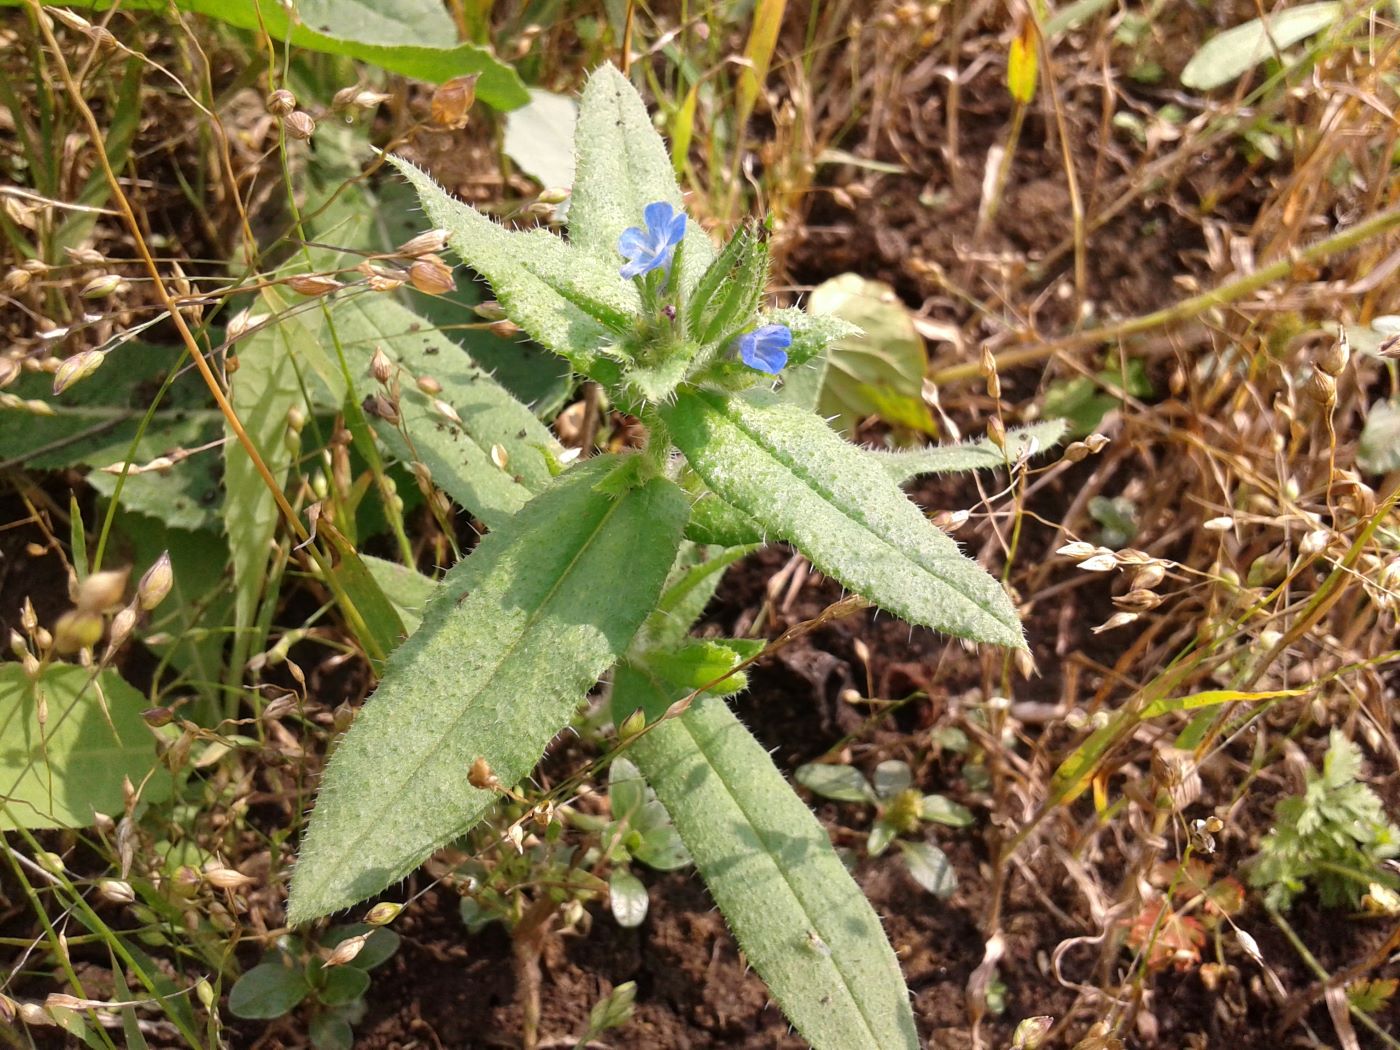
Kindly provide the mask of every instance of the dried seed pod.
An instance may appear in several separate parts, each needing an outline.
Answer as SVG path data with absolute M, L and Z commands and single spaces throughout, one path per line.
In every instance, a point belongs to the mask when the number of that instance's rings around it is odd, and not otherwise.
M 6 387 L 20 375 L 22 368 L 20 361 L 13 357 L 7 356 L 0 356 L 0 389 Z
M 435 254 L 442 251 L 446 245 L 447 233 L 445 229 L 438 228 L 422 232 L 400 245 L 397 250 L 398 254 L 413 257 Z
M 1083 541 L 1072 541 L 1058 548 L 1055 553 L 1078 560 L 1082 560 L 1103 552 L 1098 547 Z
M 480 790 L 501 791 L 502 787 L 500 780 L 494 773 L 486 759 L 479 755 L 471 765 L 468 776 L 470 785 Z
M 1111 616 L 1102 624 L 1091 629 L 1095 635 L 1122 627 L 1135 621 L 1139 618 L 1139 614 L 1134 612 L 1118 612 Z
M 129 904 L 135 901 L 135 893 L 130 884 L 123 880 L 115 879 L 103 879 L 98 882 L 97 888 L 100 895 L 105 899 L 113 903 L 122 904 Z
M 295 139 L 304 141 L 309 139 L 314 135 L 316 128 L 316 121 L 305 111 L 297 110 L 286 117 L 283 122 L 284 129 L 289 136 Z
M 381 348 L 376 347 L 370 361 L 370 370 L 376 380 L 381 384 L 387 385 L 394 374 L 395 370 L 394 364 Z
M 1144 589 L 1135 589 L 1113 599 L 1114 604 L 1121 609 L 1141 612 L 1150 610 L 1160 605 L 1164 600 L 1162 596 L 1150 590 Z
M 441 383 L 431 376 L 421 376 L 416 380 L 416 384 L 419 390 L 426 395 L 433 397 L 441 393 L 442 389 Z
M 341 282 L 325 274 L 299 274 L 288 279 L 288 286 L 296 293 L 311 297 L 325 295 L 342 287 Z
M 249 876 L 230 868 L 219 866 L 214 866 L 204 870 L 203 877 L 208 883 L 218 889 L 229 891 L 237 891 L 253 884 L 255 880 Z
M 1150 590 L 1162 582 L 1166 574 L 1165 566 L 1159 562 L 1152 562 L 1140 568 L 1133 578 L 1132 585 L 1134 590 Z
M 348 964 L 360 954 L 364 947 L 369 934 L 360 934 L 347 938 L 336 945 L 324 962 L 324 966 L 328 968 Z
M 1315 366 L 1304 388 L 1304 392 L 1307 397 L 1326 411 L 1330 412 L 1336 405 L 1336 383 L 1333 377 Z
M 18 294 L 32 281 L 32 275 L 29 271 L 19 268 L 14 268 L 6 273 L 3 280 L 4 289 L 12 294 Z
M 137 618 L 137 611 L 134 605 L 123 608 L 113 619 L 106 654 L 108 661 L 125 644 L 135 626 Z
M 1345 327 L 1341 327 L 1337 339 L 1321 351 L 1316 358 L 1315 367 L 1335 379 L 1344 371 L 1349 361 L 1350 355 L 1349 343 Z
M 1098 433 L 1094 433 L 1089 435 L 1084 439 L 1084 443 L 1092 454 L 1098 454 L 1111 440 L 1103 435 Z
M 468 114 L 476 99 L 476 83 L 481 74 L 470 74 L 453 78 L 444 82 L 434 91 L 430 106 L 431 122 L 439 127 L 454 130 L 465 127 L 468 121 Z
M 409 268 L 409 281 L 418 291 L 434 295 L 443 295 L 452 292 L 456 287 L 451 268 L 437 255 L 429 254 L 416 259 Z
M 1004 425 L 999 417 L 993 416 L 988 421 L 987 430 L 989 439 L 998 449 L 1005 450 L 1006 438 L 1006 433 Z
M 503 319 L 492 323 L 489 328 L 492 334 L 499 338 L 506 339 L 510 339 L 520 334 L 522 330 L 519 326 L 509 319 Z
M 392 400 L 380 394 L 374 394 L 366 397 L 362 403 L 362 408 L 366 415 L 383 420 L 391 425 L 396 426 L 400 420 L 400 415 L 396 406 Z
M 268 113 L 279 118 L 286 118 L 294 112 L 298 103 L 294 94 L 286 89 L 279 89 L 272 92 L 265 101 L 265 107 Z

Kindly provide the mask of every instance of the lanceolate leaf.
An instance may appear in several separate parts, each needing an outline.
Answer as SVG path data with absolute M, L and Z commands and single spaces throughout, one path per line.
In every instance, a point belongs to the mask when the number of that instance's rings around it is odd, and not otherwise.
M 401 460 L 424 462 L 435 484 L 490 527 L 498 527 L 551 481 L 547 456 L 562 452 L 561 446 L 527 408 L 474 363 L 467 353 L 404 306 L 383 295 L 356 295 L 339 301 L 332 307 L 332 318 L 356 378 L 366 374 L 373 351 L 379 349 L 401 368 L 398 410 L 412 443 L 405 441 L 398 427 L 383 420 L 376 421 L 375 430 Z M 415 385 L 420 378 L 435 379 L 442 391 L 429 397 Z M 437 404 L 450 405 L 459 419 L 448 417 Z M 370 390 L 372 379 L 361 384 L 360 393 Z
M 630 328 L 641 304 L 635 287 L 622 279 L 617 269 L 595 255 L 542 230 L 523 232 L 507 230 L 466 204 L 452 198 L 425 173 L 400 157 L 388 158 L 416 188 L 430 223 L 449 231 L 449 243 L 464 261 L 486 277 L 507 314 L 538 342 L 571 361 L 578 370 L 605 382 L 617 379 L 616 364 L 600 356 L 600 349 L 613 343 L 615 331 Z
M 773 537 L 791 540 L 820 570 L 903 619 L 967 638 L 1015 647 L 1025 646 L 1016 612 L 998 583 L 959 552 L 954 542 L 926 520 L 870 455 L 840 439 L 819 417 L 771 400 L 727 399 L 711 392 L 689 391 L 661 411 L 675 441 L 705 484 L 724 500 L 755 518 Z
M 627 646 L 656 599 L 674 561 L 688 508 L 682 492 L 661 478 L 612 496 L 595 488 L 619 460 L 606 456 L 571 470 L 495 532 L 447 576 L 426 609 L 421 627 L 392 655 L 380 685 L 336 751 L 325 776 L 292 883 L 289 916 L 294 924 L 352 905 L 406 874 L 434 849 L 471 828 L 498 796 L 469 786 L 466 772 L 482 757 L 504 784 L 513 784 L 529 772 L 586 692 Z
M 626 228 L 642 226 L 645 205 L 663 200 L 679 209 L 683 204 L 668 152 L 635 88 L 616 68 L 607 63 L 592 74 L 583 92 L 575 140 L 578 157 L 569 217 L 571 241 L 615 270 L 622 264 L 617 249 L 618 238 Z M 691 220 L 677 262 L 682 293 L 689 293 L 715 256 L 714 247 L 698 224 Z
M 1061 440 L 1066 429 L 1065 421 L 1056 419 L 1006 432 L 1005 449 L 999 448 L 988 439 L 956 444 L 877 454 L 880 462 L 892 478 L 902 485 L 922 475 L 1002 468 L 1034 450 L 1041 452 L 1053 447 Z
M 719 697 L 698 697 L 685 714 L 656 726 L 636 740 L 628 751 L 664 805 L 742 949 L 798 1032 L 818 1050 L 914 1049 L 919 1045 L 904 981 L 876 914 L 833 850 L 825 830 L 787 784 L 769 756 Z M 624 708 L 645 707 L 653 717 L 683 694 L 624 665 L 615 681 L 614 715 Z

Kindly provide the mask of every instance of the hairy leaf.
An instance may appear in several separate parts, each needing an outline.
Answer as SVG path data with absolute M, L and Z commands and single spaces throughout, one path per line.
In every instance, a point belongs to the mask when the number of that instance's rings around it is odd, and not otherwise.
M 425 173 L 402 158 L 388 157 L 417 190 L 430 222 L 449 231 L 449 243 L 463 260 L 486 277 L 507 314 L 534 339 L 572 362 L 576 369 L 606 382 L 616 378 L 616 364 L 600 355 L 600 350 L 613 344 L 615 331 L 630 327 L 641 306 L 636 287 L 622 279 L 617 269 L 577 246 L 543 230 L 524 232 L 508 230 L 448 194 Z
M 612 268 L 615 275 L 622 261 L 617 249 L 618 238 L 626 228 L 643 226 L 643 210 L 647 204 L 664 201 L 681 210 L 683 201 L 664 142 L 657 133 L 645 105 L 629 81 L 612 64 L 605 64 L 592 73 L 583 92 L 575 138 L 577 154 L 576 176 L 568 213 L 571 241 Z M 714 246 L 697 223 L 690 220 L 677 261 L 681 291 L 689 294 L 715 256 Z
M 819 1050 L 913 1049 L 919 1045 L 904 981 L 876 914 L 832 848 L 825 830 L 787 784 L 766 751 L 738 721 L 721 698 L 699 696 L 682 716 L 661 722 L 634 742 L 629 752 L 668 812 L 745 954 L 799 1033 Z M 644 707 L 654 717 L 683 693 L 624 665 L 615 681 L 614 715 L 623 707 Z
M 999 448 L 988 439 L 887 453 L 877 453 L 881 463 L 892 478 L 901 485 L 924 475 L 1001 468 L 1034 451 L 1042 452 L 1057 445 L 1066 431 L 1066 422 L 1057 419 L 1007 431 L 1005 449 Z
M 469 786 L 466 773 L 482 757 L 503 783 L 513 784 L 530 771 L 592 684 L 626 648 L 658 596 L 675 557 L 687 512 L 686 498 L 672 483 L 658 479 L 610 496 L 597 486 L 620 461 L 603 456 L 570 471 L 500 528 L 448 574 L 424 612 L 422 625 L 391 657 L 382 682 L 340 744 L 327 770 L 293 880 L 288 916 L 296 924 L 353 904 L 406 874 L 432 850 L 474 826 L 498 796 Z
M 868 454 L 840 439 L 820 418 L 770 399 L 728 399 L 710 392 L 684 392 L 662 412 L 675 440 L 698 475 L 721 498 L 755 518 L 771 535 L 791 541 L 822 571 L 899 617 L 962 637 L 1014 647 L 1025 647 L 1015 609 L 998 583 L 959 552 L 955 543 L 928 521 Z

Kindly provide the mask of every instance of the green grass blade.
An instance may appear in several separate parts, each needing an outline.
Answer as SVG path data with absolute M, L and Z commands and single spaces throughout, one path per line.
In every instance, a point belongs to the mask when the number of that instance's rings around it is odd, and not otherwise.
M 823 572 L 901 618 L 961 637 L 1019 648 L 1025 646 L 1016 612 L 998 582 L 960 553 L 954 541 L 929 523 L 870 454 L 840 439 L 818 416 L 766 399 L 725 398 L 714 393 L 691 391 L 661 411 L 675 441 L 705 484 L 724 500 L 755 518 L 771 537 L 790 540 Z
M 681 491 L 660 478 L 613 496 L 596 489 L 618 460 L 605 456 L 569 471 L 451 571 L 426 609 L 419 629 L 392 655 L 381 684 L 335 752 L 326 773 L 292 882 L 289 918 L 297 924 L 354 904 L 406 874 L 435 848 L 470 829 L 499 796 L 470 786 L 465 773 L 482 756 L 504 783 L 512 784 L 528 774 L 585 693 L 621 654 L 656 601 L 676 556 L 689 506 Z
M 665 807 L 743 951 L 799 1033 L 819 1050 L 913 1049 L 919 1046 L 904 980 L 877 915 L 832 848 L 826 832 L 780 774 L 768 754 L 718 697 L 699 697 L 685 714 L 659 725 L 636 740 L 629 752 Z M 681 695 L 625 665 L 617 671 L 615 708 L 644 706 L 653 714 Z

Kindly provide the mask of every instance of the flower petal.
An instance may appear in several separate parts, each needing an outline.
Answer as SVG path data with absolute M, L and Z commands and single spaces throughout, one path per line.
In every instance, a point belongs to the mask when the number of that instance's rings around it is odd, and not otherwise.
M 756 342 L 766 349 L 783 350 L 792 345 L 792 335 L 789 327 L 779 324 L 768 324 L 755 329 L 752 334 Z
M 646 225 L 654 243 L 660 244 L 664 243 L 666 234 L 673 220 L 676 211 L 669 202 L 659 201 L 646 205 L 644 209 L 644 217 Z
M 618 239 L 618 250 L 624 257 L 633 258 L 641 253 L 651 251 L 652 247 L 651 242 L 644 230 L 638 227 L 631 227 L 624 230 Z
M 687 216 L 683 211 L 677 213 L 670 223 L 666 238 L 667 243 L 678 246 L 684 238 L 687 224 Z

